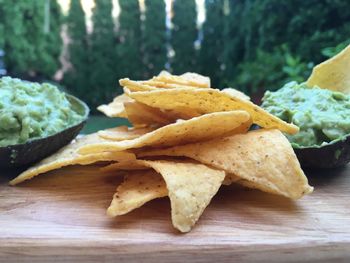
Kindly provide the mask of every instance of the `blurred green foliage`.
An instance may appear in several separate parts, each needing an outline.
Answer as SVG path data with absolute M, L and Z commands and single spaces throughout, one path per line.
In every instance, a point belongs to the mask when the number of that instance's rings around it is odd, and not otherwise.
M 11 1 L 0 0 L 0 48 L 5 49 L 5 61 L 9 74 L 25 78 L 32 76 L 40 78 L 50 79 L 61 66 L 58 58 L 62 51 L 62 41 L 60 34 L 64 22 L 69 39 L 67 49 L 69 66 L 62 83 L 67 89 L 87 102 L 94 112 L 97 105 L 111 101 L 114 95 L 121 92 L 117 82 L 119 78 L 126 77 L 137 79 L 149 78 L 161 71 L 165 65 L 176 75 L 190 70 L 210 76 L 214 87 L 221 88 L 232 86 L 250 94 L 260 94 L 267 89 L 274 90 L 280 88 L 285 82 L 293 80 L 301 82 L 306 80 L 314 65 L 336 54 L 350 43 L 350 9 L 346 0 L 205 0 L 206 12 L 206 21 L 198 29 L 196 4 L 196 0 L 174 0 L 172 4 L 170 29 L 166 27 L 166 17 L 165 2 L 161 0 L 145 0 L 145 13 L 141 12 L 139 0 L 119 0 L 120 14 L 116 21 L 112 16 L 112 0 L 95 1 L 92 18 L 92 29 L 89 33 L 86 26 L 86 18 L 79 0 L 71 0 L 68 16 L 63 21 L 59 6 L 55 0 Z
M 60 67 L 59 57 L 62 47 L 62 40 L 60 36 L 60 30 L 62 19 L 60 7 L 56 1 L 38 0 L 29 1 L 23 0 L 19 0 L 14 3 L 13 1 L 2 1 L 0 9 L 2 14 L 0 19 L 3 32 L 1 36 L 4 49 L 6 54 L 5 61 L 8 71 L 14 75 L 36 77 L 51 78 Z
M 174 51 L 175 55 L 171 60 L 171 65 L 172 71 L 176 74 L 181 74 L 185 72 L 197 70 L 197 53 L 194 44 L 198 36 L 197 28 L 196 24 L 197 18 L 196 4 L 195 0 L 175 0 L 173 3 L 173 12 L 171 36 L 171 45 Z
M 85 21 L 85 16 L 80 0 L 71 0 L 70 5 L 69 11 L 68 15 L 66 19 L 67 29 L 68 36 L 70 40 L 68 47 L 68 54 L 67 58 L 70 64 L 69 68 L 64 75 L 63 84 L 66 85 L 73 94 L 88 102 L 90 68 L 89 47 L 87 31 Z
M 116 45 L 117 51 L 117 55 L 116 68 L 118 72 L 115 76 L 115 84 L 119 78 L 128 77 L 132 79 L 138 79 L 142 78 L 143 68 L 141 50 L 142 41 L 141 30 L 141 17 L 139 5 L 139 0 L 119 0 L 119 4 L 121 9 L 121 13 L 119 19 L 118 42 Z
M 167 49 L 165 44 L 166 42 L 166 27 L 165 20 L 166 22 L 165 4 L 164 0 L 146 0 L 145 3 L 146 10 L 145 11 L 144 29 L 142 34 L 143 52 L 143 59 L 144 71 L 143 78 L 150 78 L 158 73 L 163 70 L 167 61 Z

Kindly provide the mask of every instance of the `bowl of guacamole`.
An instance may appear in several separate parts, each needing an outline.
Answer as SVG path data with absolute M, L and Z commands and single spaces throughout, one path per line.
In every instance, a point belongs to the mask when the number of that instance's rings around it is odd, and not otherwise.
M 328 168 L 340 166 L 347 164 L 350 160 L 350 117 L 350 96 L 343 93 L 320 88 L 316 86 L 311 88 L 303 83 L 290 82 L 275 92 L 267 91 L 263 98 L 262 107 L 272 114 L 286 121 L 291 122 L 300 128 L 299 134 L 291 135 L 286 135 L 293 147 L 301 163 L 305 167 L 311 167 Z
M 89 113 L 89 110 L 86 104 L 73 96 L 61 92 L 57 87 L 51 84 L 47 83 L 40 84 L 9 77 L 1 77 L 0 83 L 0 167 L 12 167 L 30 164 L 39 160 L 51 154 L 70 142 L 77 135 L 84 125 Z

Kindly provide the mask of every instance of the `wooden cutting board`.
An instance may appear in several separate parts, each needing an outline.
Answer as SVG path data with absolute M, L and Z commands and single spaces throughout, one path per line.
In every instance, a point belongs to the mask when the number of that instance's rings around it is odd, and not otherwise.
M 169 200 L 166 198 L 153 201 L 129 214 L 115 219 L 109 218 L 104 213 L 121 178 L 112 174 L 101 174 L 96 166 L 88 167 L 71 167 L 39 176 L 28 182 L 16 187 L 7 186 L 9 175 L 0 175 L 0 262 L 70 262 L 74 260 L 78 262 L 211 262 L 318 262 L 350 262 L 350 166 L 344 169 L 328 171 L 316 171 L 308 174 L 311 184 L 316 187 L 313 194 L 295 202 L 276 196 L 253 190 L 244 189 L 237 186 L 222 187 L 191 232 L 186 234 L 180 234 L 171 226 Z

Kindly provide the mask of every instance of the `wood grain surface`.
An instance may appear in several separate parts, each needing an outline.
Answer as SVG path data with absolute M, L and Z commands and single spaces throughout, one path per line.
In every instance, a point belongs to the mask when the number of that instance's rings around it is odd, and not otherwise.
M 169 200 L 166 198 L 153 201 L 129 214 L 113 219 L 106 216 L 105 211 L 121 178 L 114 174 L 101 174 L 97 166 L 83 167 L 76 166 L 55 171 L 35 178 L 16 187 L 11 187 L 6 184 L 12 175 L 2 172 L 0 176 L 0 262 L 192 262 L 350 262 L 350 168 L 328 171 L 315 171 L 307 173 L 311 183 L 316 188 L 314 193 L 296 202 L 280 197 L 234 186 L 222 187 L 191 232 L 186 234 L 180 234 L 171 226 Z

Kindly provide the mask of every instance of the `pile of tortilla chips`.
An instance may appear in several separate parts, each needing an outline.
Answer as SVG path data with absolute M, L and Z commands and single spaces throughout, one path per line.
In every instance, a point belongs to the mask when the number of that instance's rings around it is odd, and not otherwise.
M 297 199 L 313 191 L 304 174 L 290 144 L 282 132 L 292 134 L 298 132 L 298 127 L 278 119 L 250 101 L 246 95 L 234 89 L 217 90 L 210 87 L 210 79 L 194 73 L 187 73 L 180 76 L 171 75 L 165 71 L 147 81 L 134 81 L 121 78 L 120 83 L 124 88 L 124 94 L 117 97 L 109 104 L 100 106 L 99 110 L 111 117 L 127 118 L 132 124 L 132 128 L 123 126 L 97 132 L 79 139 L 29 169 L 10 182 L 14 185 L 42 173 L 68 165 L 84 165 L 104 161 L 109 163 L 102 170 L 124 176 L 124 182 L 118 186 L 106 214 L 113 217 L 125 214 L 154 199 L 169 196 L 173 226 L 182 232 L 190 231 L 221 186 L 235 183 L 252 188 L 293 199 Z M 249 130 L 253 123 L 262 127 L 257 130 Z

